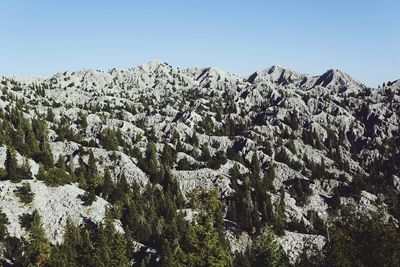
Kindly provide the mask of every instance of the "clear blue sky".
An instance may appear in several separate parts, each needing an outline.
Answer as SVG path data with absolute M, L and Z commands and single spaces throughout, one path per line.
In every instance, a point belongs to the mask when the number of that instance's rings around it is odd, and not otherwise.
M 0 2 L 0 75 L 45 75 L 65 70 L 75 70 L 83 68 L 108 69 L 113 67 L 128 68 L 156 59 L 165 61 L 175 67 L 202 66 L 212 66 L 237 74 L 244 75 L 276 64 L 310 74 L 320 74 L 331 68 L 339 68 L 371 87 L 389 80 L 400 79 L 400 1 L 380 0 L 340 0 L 332 1 L 314 0 L 258 1 L 254 0 L 238 1 L 204 0 L 200 1 L 180 0 L 147 0 L 137 1 L 107 0 L 25 0 L 5 0 Z

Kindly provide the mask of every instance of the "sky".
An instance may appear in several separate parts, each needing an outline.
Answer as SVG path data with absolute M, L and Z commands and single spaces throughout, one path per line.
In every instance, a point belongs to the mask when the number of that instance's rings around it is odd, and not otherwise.
M 211 66 L 233 73 L 244 76 L 273 65 L 278 65 L 308 74 L 319 75 L 329 69 L 340 69 L 369 86 L 374 87 L 384 82 L 400 79 L 400 0 L 338 0 L 334 1 L 312 0 L 259 1 L 255 0 L 238 1 L 206 0 L 144 0 L 140 1 L 106 0 L 0 0 L 0 75 L 32 76 L 47 75 L 67 70 L 129 68 L 154 60 L 164 61 L 175 67 Z

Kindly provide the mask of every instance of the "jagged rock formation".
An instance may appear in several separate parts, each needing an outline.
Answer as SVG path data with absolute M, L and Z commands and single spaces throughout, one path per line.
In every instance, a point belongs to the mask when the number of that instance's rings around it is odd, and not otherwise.
M 49 77 L 31 79 L 3 77 L 0 84 L 1 95 L 0 106 L 4 111 L 22 101 L 26 106 L 22 115 L 28 119 L 38 116 L 47 118 L 49 142 L 55 163 L 61 158 L 66 160 L 68 166 L 88 164 L 89 156 L 79 151 L 92 151 L 97 161 L 97 166 L 102 176 L 106 167 L 111 167 L 111 175 L 116 182 L 124 175 L 130 184 L 137 183 L 142 190 L 151 182 L 139 159 L 145 152 L 150 139 L 155 140 L 157 150 L 160 155 L 166 143 L 177 150 L 177 157 L 172 166 L 173 172 L 185 197 L 198 188 L 206 190 L 216 189 L 221 192 L 221 199 L 228 200 L 237 197 L 234 184 L 241 184 L 245 181 L 233 180 L 230 171 L 236 164 L 242 174 L 252 172 L 250 165 L 255 152 L 260 162 L 260 177 L 274 165 L 273 188 L 267 192 L 274 204 L 282 198 L 277 189 L 284 188 L 285 234 L 278 239 L 293 262 L 302 250 L 303 237 L 308 236 L 320 247 L 324 245 L 326 232 L 316 229 L 314 214 L 324 222 L 331 216 L 333 195 L 336 189 L 340 192 L 340 202 L 354 204 L 361 212 L 378 211 L 388 218 L 399 220 L 399 214 L 395 212 L 389 193 L 400 193 L 399 153 L 400 141 L 400 80 L 388 83 L 380 89 L 371 89 L 338 70 L 329 70 L 319 76 L 311 76 L 277 66 L 256 72 L 248 77 L 241 77 L 211 68 L 176 69 L 165 63 L 154 61 L 131 69 L 102 71 L 90 70 L 59 73 Z M 17 216 L 35 207 L 46 220 L 45 229 L 52 241 L 59 241 L 62 234 L 60 230 L 68 216 L 80 223 L 85 218 L 97 223 L 103 219 L 107 202 L 99 197 L 90 207 L 84 207 L 77 196 L 84 191 L 73 184 L 48 189 L 43 182 L 31 179 L 30 183 L 36 197 L 31 206 L 22 207 L 12 192 L 17 185 L 6 181 L 0 181 L 0 206 L 11 222 L 9 229 L 11 235 L 22 235 Z M 106 128 L 116 132 L 119 140 L 116 147 L 111 147 L 105 140 Z M 232 237 L 232 232 L 227 231 L 235 251 L 240 249 L 234 239 L 240 240 L 244 250 L 247 238 Z M 37 175 L 39 166 L 29 158 L 33 178 Z M 48 120 L 49 107 L 54 115 Z M 5 147 L 0 156 L 5 161 Z M 66 125 L 67 132 L 60 127 Z

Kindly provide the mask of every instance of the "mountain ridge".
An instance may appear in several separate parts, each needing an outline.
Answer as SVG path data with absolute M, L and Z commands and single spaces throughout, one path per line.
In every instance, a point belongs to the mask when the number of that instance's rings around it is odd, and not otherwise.
M 270 232 L 291 265 L 302 258 L 302 250 L 308 246 L 302 238 L 309 237 L 317 248 L 329 248 L 327 228 L 347 220 L 346 213 L 349 208 L 367 218 L 378 213 L 382 223 L 390 221 L 398 225 L 400 218 L 400 153 L 400 83 L 395 81 L 376 90 L 368 88 L 341 71 L 329 70 L 317 77 L 274 66 L 254 73 L 248 77 L 241 77 L 211 67 L 179 69 L 159 61 L 153 61 L 131 69 L 89 70 L 60 72 L 39 80 L 4 77 L 0 78 L 0 126 L 4 129 L 0 134 L 0 210 L 8 217 L 7 234 L 27 240 L 31 237 L 21 217 L 35 215 L 47 220 L 43 225 L 49 244 L 54 247 L 63 240 L 69 215 L 72 222 L 96 234 L 105 222 L 111 222 L 122 236 L 136 245 L 129 255 L 132 261 L 143 262 L 147 256 L 155 261 L 163 260 L 165 245 L 158 242 L 166 234 L 175 234 L 173 221 L 179 221 L 181 228 L 196 231 L 203 227 L 226 242 L 226 246 L 219 249 L 233 258 L 246 252 L 247 247 L 258 244 L 263 232 Z M 182 236 L 169 241 L 180 243 L 179 248 L 190 254 Z M 20 191 L 30 187 L 34 196 L 29 205 L 30 194 L 22 199 Z M 216 228 L 209 229 L 202 219 L 215 220 Z M 184 222 L 179 219 L 180 213 L 186 213 Z M 210 213 L 214 218 L 201 218 Z M 16 213 L 14 205 L 22 205 Z M 72 203 L 70 210 L 65 203 Z M 60 200 L 57 195 L 67 196 Z M 111 210 L 111 216 L 104 210 Z
M 329 78 L 333 77 L 347 81 L 351 81 L 365 87 L 364 83 L 354 79 L 348 74 L 338 69 L 329 69 L 319 75 L 313 75 L 293 70 L 293 69 L 284 67 L 280 65 L 273 65 L 267 68 L 258 70 L 249 75 L 239 75 L 221 70 L 222 69 L 215 68 L 211 66 L 207 67 L 198 67 L 176 68 L 161 60 L 153 60 L 146 63 L 130 68 L 111 68 L 102 70 L 96 69 L 82 69 L 64 72 L 56 72 L 56 74 L 32 76 L 15 76 L 11 75 L 1 76 L 3 78 L 10 78 L 22 81 L 26 80 L 27 82 L 36 80 L 38 81 L 51 78 L 51 77 L 66 73 L 107 73 L 109 74 L 113 71 L 120 71 L 124 72 L 131 71 L 138 69 L 151 72 L 156 71 L 161 67 L 168 69 L 178 70 L 182 72 L 200 71 L 209 72 L 211 71 L 215 74 L 221 74 L 235 77 L 239 79 L 252 80 L 251 76 L 269 75 L 277 73 L 280 77 L 283 74 L 289 76 L 287 77 L 293 76 L 312 79 L 318 81 L 318 85 L 323 84 L 324 76 L 328 76 Z M 369 87 L 376 90 L 379 87 Z M 391 81 L 394 83 L 400 79 Z

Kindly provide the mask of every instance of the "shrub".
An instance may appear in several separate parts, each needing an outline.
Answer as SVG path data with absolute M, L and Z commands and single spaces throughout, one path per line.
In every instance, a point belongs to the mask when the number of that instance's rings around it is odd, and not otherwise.
M 83 205 L 88 206 L 92 205 L 92 204 L 96 199 L 96 195 L 94 193 L 90 192 L 85 192 L 85 193 L 78 196 L 83 202 Z
M 22 186 L 18 187 L 17 188 L 14 192 L 16 195 L 16 196 L 20 198 L 21 202 L 25 203 L 23 204 L 28 204 L 32 202 L 34 197 L 34 193 L 32 192 L 31 187 L 29 183 L 23 183 Z
M 52 168 L 45 172 L 41 169 L 40 173 L 37 178 L 44 181 L 49 185 L 54 187 L 75 182 L 74 178 L 63 170 L 59 168 Z

